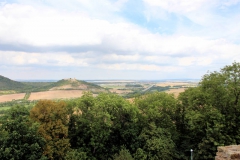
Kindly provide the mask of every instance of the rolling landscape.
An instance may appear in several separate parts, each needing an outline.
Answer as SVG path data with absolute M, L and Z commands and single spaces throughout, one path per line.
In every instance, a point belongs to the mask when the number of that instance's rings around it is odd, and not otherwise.
M 70 160 L 106 159 L 117 160 L 146 160 L 150 159 L 157 160 L 187 160 L 190 156 L 200 160 L 205 159 L 213 159 L 217 152 L 217 147 L 235 144 L 240 142 L 239 136 L 240 130 L 239 120 L 240 112 L 240 91 L 239 86 L 240 80 L 239 73 L 240 63 L 235 62 L 221 70 L 205 74 L 201 80 L 163 80 L 159 81 L 115 80 L 98 80 L 84 81 L 73 78 L 63 79 L 55 82 L 51 81 L 15 81 L 0 75 L 0 145 L 0 159 L 8 159 L 12 157 L 19 159 L 46 159 L 51 160 L 55 159 Z M 237 156 L 240 154 L 231 152 L 231 156 Z M 226 155 L 222 153 L 216 156 Z M 191 155 L 194 150 L 194 156 Z
M 82 96 L 84 92 L 90 92 L 97 95 L 102 92 L 106 92 L 113 93 L 117 94 L 126 98 L 131 98 L 138 94 L 143 94 L 149 92 L 159 91 L 163 91 L 168 93 L 172 93 L 176 96 L 187 88 L 192 87 L 196 87 L 198 83 L 195 81 L 184 80 L 152 81 L 116 80 L 103 80 L 99 81 L 99 80 L 94 81 L 94 80 L 88 82 L 86 81 L 78 80 L 74 78 L 64 79 L 55 82 L 49 81 L 33 81 L 35 82 L 27 81 L 15 81 L 8 78 L 0 75 L 0 103 L 2 102 L 17 101 L 28 100 L 30 101 L 44 99 L 62 99 L 77 98 Z
M 0 0 L 0 160 L 191 160 L 240 160 L 240 20 L 240 0 L 126 0 Z

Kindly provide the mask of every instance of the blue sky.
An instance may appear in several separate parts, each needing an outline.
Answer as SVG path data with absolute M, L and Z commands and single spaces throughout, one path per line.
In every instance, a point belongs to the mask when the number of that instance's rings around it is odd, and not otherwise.
M 8 77 L 12 79 L 51 79 L 74 78 L 85 80 L 98 79 L 146 79 L 150 80 L 165 79 L 199 79 L 209 71 L 215 71 L 235 61 L 239 62 L 240 58 L 240 0 L 161 0 L 67 0 L 0 0 L 0 75 Z

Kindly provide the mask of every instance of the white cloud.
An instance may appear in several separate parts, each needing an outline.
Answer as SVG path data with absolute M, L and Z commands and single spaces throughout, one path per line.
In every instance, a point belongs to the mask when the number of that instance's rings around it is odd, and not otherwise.
M 16 51 L 0 51 L 0 62 L 1 66 L 6 65 L 11 66 L 20 66 L 24 67 L 28 66 L 37 65 L 44 66 L 81 68 L 82 67 L 96 68 L 121 71 L 134 71 L 171 72 L 174 76 L 178 72 L 183 73 L 191 68 L 196 68 L 201 69 L 201 67 L 210 66 L 219 62 L 228 64 L 235 60 L 240 60 L 239 54 L 240 46 L 239 32 L 240 22 L 238 22 L 240 14 L 235 14 L 230 18 L 221 16 L 210 10 L 215 7 L 227 7 L 238 3 L 238 0 L 224 1 L 214 0 L 210 2 L 206 0 L 198 0 L 194 1 L 180 0 L 179 1 L 169 0 L 163 1 L 143 0 L 147 7 L 143 14 L 149 15 L 149 22 L 152 17 L 162 14 L 158 17 L 168 19 L 171 13 L 176 14 L 176 22 L 183 17 L 186 17 L 193 22 L 201 25 L 200 30 L 191 27 L 191 33 L 187 25 L 177 22 L 176 30 L 169 34 L 154 33 L 148 30 L 147 26 L 141 26 L 130 22 L 119 15 L 116 16 L 116 12 L 120 12 L 128 0 L 108 1 L 110 0 L 102 0 L 94 2 L 85 0 L 75 0 L 71 3 L 66 1 L 60 0 L 58 8 L 51 7 L 59 2 L 55 0 L 46 2 L 48 6 L 44 4 L 38 5 L 39 2 L 31 2 L 38 4 L 31 5 L 28 0 L 21 0 L 26 3 L 18 4 L 1 4 L 0 9 L 0 45 L 21 46 L 29 46 L 33 48 L 55 48 L 59 46 L 67 49 L 52 52 L 48 51 L 41 53 L 37 51 L 32 52 Z M 72 53 L 67 53 L 69 47 Z M 80 9 L 74 4 L 79 4 Z M 64 5 L 69 8 L 64 10 Z
M 190 12 L 198 10 L 201 7 L 207 4 L 208 2 L 208 6 L 210 3 L 212 3 L 207 0 L 193 0 L 195 1 L 187 0 L 165 0 L 161 1 L 157 0 L 144 0 L 145 3 L 151 6 L 157 7 L 161 7 L 163 9 L 168 11 L 169 12 L 187 13 Z
M 103 56 L 102 59 L 104 61 L 114 61 L 112 62 L 117 61 L 126 61 L 131 62 L 140 60 L 140 55 L 136 54 L 132 55 L 125 55 L 111 54 L 107 54 Z
M 1 65 L 5 65 L 22 66 L 34 65 L 47 66 L 88 66 L 88 59 L 80 58 L 75 58 L 68 54 L 64 53 L 44 53 L 46 54 L 40 53 L 28 53 L 22 52 L 4 51 L 0 51 L 0 61 Z
M 180 69 L 181 68 L 177 67 L 160 66 L 148 64 L 136 64 L 138 63 L 132 64 L 121 63 L 117 63 L 115 64 L 111 64 L 105 65 L 107 64 L 101 64 L 97 66 L 104 69 L 117 70 L 125 70 L 146 71 L 168 72 L 172 72 L 180 70 Z
M 198 54 L 203 54 L 213 47 L 215 51 L 219 47 L 223 48 L 223 44 L 218 44 L 217 40 L 210 40 L 200 36 L 166 35 L 154 34 L 136 25 L 126 22 L 121 22 L 111 23 L 106 20 L 94 19 L 84 15 L 75 13 L 61 13 L 55 10 L 43 8 L 43 11 L 30 6 L 13 4 L 14 5 L 6 5 L 0 9 L 0 42 L 14 44 L 22 44 L 38 46 L 77 46 L 96 45 L 107 48 L 113 51 L 123 51 L 133 55 L 144 53 L 144 54 L 167 55 L 188 54 L 193 54 L 190 52 L 194 52 Z M 235 45 L 228 44 L 224 50 L 227 50 Z
M 57 11 L 44 8 L 41 10 L 29 6 L 13 4 L 14 5 L 5 5 L 0 11 L 0 29 L 1 41 L 7 43 L 23 43 L 31 45 L 43 46 L 56 45 L 79 45 L 100 44 L 101 40 L 98 36 L 107 31 L 104 29 L 109 28 L 109 24 L 107 21 L 92 19 L 83 15 L 79 14 L 79 15 L 68 13 L 60 13 Z
M 203 10 L 204 11 L 213 8 L 223 7 L 227 7 L 238 4 L 240 1 L 240 0 L 210 0 L 212 1 L 206 0 L 183 0 L 165 0 L 161 1 L 157 0 L 143 0 L 147 6 L 148 5 L 154 7 L 160 7 L 160 8 L 165 10 L 168 12 L 172 12 L 181 14 L 185 14 L 189 13 L 202 11 L 202 14 L 204 14 Z
M 203 66 L 210 65 L 212 63 L 213 59 L 208 57 L 199 57 L 195 56 L 197 57 L 189 57 L 179 58 L 178 60 L 179 66 L 195 66 L 193 65 L 198 66 Z

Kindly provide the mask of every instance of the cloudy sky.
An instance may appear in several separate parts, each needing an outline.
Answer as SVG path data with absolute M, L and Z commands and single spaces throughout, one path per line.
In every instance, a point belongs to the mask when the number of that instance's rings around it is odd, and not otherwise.
M 0 0 L 0 75 L 14 79 L 51 79 L 74 78 L 85 80 L 96 79 L 150 79 L 154 80 L 161 79 L 199 79 L 209 71 L 215 71 L 235 61 L 240 62 L 240 0 Z

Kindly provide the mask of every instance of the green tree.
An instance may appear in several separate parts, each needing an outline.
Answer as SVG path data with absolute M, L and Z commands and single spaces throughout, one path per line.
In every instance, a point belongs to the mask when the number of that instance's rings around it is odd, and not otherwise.
M 115 154 L 113 159 L 116 160 L 134 160 L 132 156 L 128 150 L 126 149 L 121 149 L 119 153 L 120 154 Z
M 138 158 L 142 157 L 144 159 L 172 159 L 176 158 L 176 150 L 174 142 L 178 139 L 178 135 L 175 124 L 175 114 L 177 107 L 178 103 L 174 96 L 166 93 L 160 92 L 156 92 L 144 95 L 135 99 L 135 105 L 140 109 L 139 120 L 139 126 L 141 126 L 141 132 L 138 138 L 139 138 L 140 145 L 136 152 L 134 157 Z
M 0 135 L 1 133 L 0 140 L 1 145 L 0 150 L 0 159 L 5 160 L 13 159 L 15 160 L 30 159 L 28 160 L 42 159 L 46 159 L 43 155 L 45 140 L 37 133 L 38 125 L 39 124 L 33 123 L 29 120 L 29 112 L 25 107 L 15 106 L 17 107 L 12 107 L 6 114 L 4 117 L 4 121 L 0 122 L 3 124 L 0 127 Z
M 181 103 L 178 106 L 176 117 L 176 123 L 178 132 L 180 136 L 179 140 L 182 139 L 182 141 L 178 141 L 177 145 L 180 151 L 183 156 L 181 157 L 184 159 L 189 156 L 189 151 L 183 150 L 186 148 L 189 150 L 189 147 L 195 150 L 195 159 L 212 159 L 216 152 L 217 146 L 222 145 L 238 144 L 240 139 L 240 131 L 239 127 L 240 113 L 239 99 L 240 91 L 239 85 L 240 81 L 240 64 L 235 62 L 232 65 L 226 66 L 219 71 L 210 72 L 204 76 L 200 82 L 198 87 L 188 89 L 184 92 L 180 94 L 179 99 Z
M 229 143 L 235 144 L 239 144 L 240 142 L 240 124 L 238 123 L 240 119 L 240 102 L 239 104 L 240 96 L 240 63 L 235 62 L 231 64 L 233 65 L 228 65 L 223 68 L 218 72 L 216 71 L 212 73 L 206 74 L 203 78 L 200 84 L 200 86 L 202 89 L 203 93 L 207 95 L 208 99 L 208 104 L 211 105 L 219 110 L 221 114 L 223 114 L 225 118 L 225 134 L 232 138 L 230 140 L 229 138 Z
M 106 112 L 110 115 L 111 125 L 112 123 L 110 136 L 108 142 L 112 146 L 111 153 L 112 154 L 118 153 L 121 148 L 121 146 L 125 146 L 132 154 L 138 148 L 137 144 L 135 142 L 137 137 L 140 133 L 140 131 L 137 124 L 139 111 L 136 106 L 132 105 L 130 102 L 119 96 L 114 94 L 100 94 L 96 99 L 97 103 L 96 104 L 97 108 L 100 108 L 104 111 L 102 112 Z
M 143 145 L 141 147 L 142 151 L 142 155 L 139 155 L 139 151 L 135 153 L 135 157 L 143 156 L 142 159 L 143 157 L 144 159 L 144 155 L 147 160 L 164 160 L 168 159 L 169 160 L 174 159 L 175 155 L 175 145 L 173 139 L 172 141 L 171 133 L 167 130 L 163 128 L 156 127 L 154 123 L 150 123 L 149 126 L 144 128 L 141 133 L 139 137 L 139 140 L 143 142 L 142 143 Z
M 49 100 L 40 100 L 36 105 L 36 106 L 31 109 L 30 114 L 31 119 L 40 124 L 38 129 L 38 133 L 46 140 L 46 144 L 44 150 L 44 155 L 45 155 L 50 159 L 60 159 L 58 160 L 64 159 L 64 158 L 66 154 L 69 149 L 70 145 L 68 137 L 68 123 L 69 119 L 68 117 L 66 103 L 62 102 L 56 102 Z
M 85 93 L 78 101 L 76 105 L 77 105 L 77 107 L 73 107 L 72 110 L 72 114 L 70 115 L 69 132 L 71 145 L 73 149 L 77 149 L 81 151 L 86 153 L 89 159 L 105 159 L 109 156 L 107 147 L 107 143 L 110 133 L 111 124 L 109 115 L 107 112 L 103 112 L 102 109 L 97 107 L 96 105 L 97 101 L 93 95 L 89 93 Z
M 100 94 L 96 97 L 88 93 L 86 93 L 78 100 L 77 105 L 79 107 L 73 107 L 72 115 L 70 116 L 69 133 L 71 136 L 71 144 L 74 149 L 78 149 L 82 151 L 87 153 L 87 156 L 91 159 L 104 159 L 113 158 L 113 155 L 119 152 L 124 145 L 131 153 L 136 148 L 134 140 L 136 140 L 136 134 L 137 130 L 135 126 L 135 122 L 137 121 L 137 115 L 138 111 L 136 107 L 129 103 L 128 101 L 117 95 L 104 93 Z
M 85 152 L 83 152 L 76 150 L 72 150 L 68 151 L 65 157 L 65 160 L 86 160 L 87 158 L 87 156 Z

